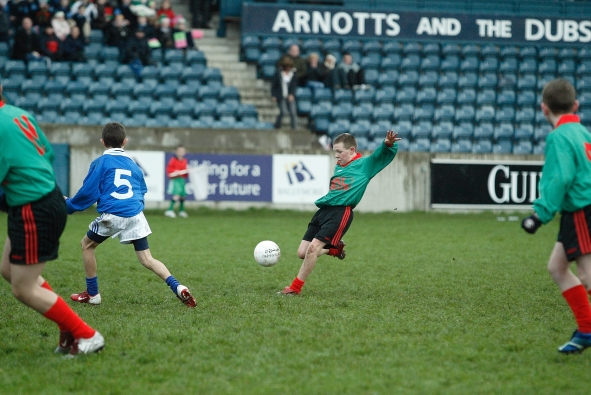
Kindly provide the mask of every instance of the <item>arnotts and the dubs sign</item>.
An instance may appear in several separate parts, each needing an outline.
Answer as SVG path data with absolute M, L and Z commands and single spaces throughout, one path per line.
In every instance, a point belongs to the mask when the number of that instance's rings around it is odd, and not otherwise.
M 431 208 L 470 209 L 514 209 L 531 208 L 533 201 L 539 197 L 538 185 L 542 174 L 543 161 L 503 161 L 434 159 L 431 162 Z
M 398 11 L 394 2 L 391 10 L 366 10 L 340 9 L 335 12 L 335 7 L 275 5 L 251 3 L 243 3 L 241 25 L 243 34 L 272 35 L 330 36 L 352 38 L 401 39 L 432 39 L 456 41 L 489 41 L 513 43 L 532 43 L 578 44 L 591 42 L 591 19 L 565 19 L 531 16 L 476 15 L 472 14 Z

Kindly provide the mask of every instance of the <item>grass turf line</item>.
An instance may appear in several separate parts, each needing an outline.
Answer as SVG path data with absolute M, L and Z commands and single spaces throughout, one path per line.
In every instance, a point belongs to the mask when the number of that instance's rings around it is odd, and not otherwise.
M 149 238 L 152 254 L 165 263 L 180 282 L 192 288 L 199 306 L 190 310 L 180 303 L 164 283 L 138 263 L 132 248 L 110 239 L 97 249 L 99 284 L 104 303 L 98 307 L 68 303 L 107 339 L 104 353 L 66 361 L 52 353 L 58 337 L 57 327 L 14 299 L 7 284 L 0 285 L 0 394 L 167 394 L 181 391 L 190 394 L 271 394 L 292 392 L 307 394 L 586 394 L 591 353 L 566 357 L 558 354 L 556 348 L 567 340 L 576 323 L 545 267 L 558 230 L 556 220 L 532 237 L 521 230 L 518 222 L 497 222 L 493 213 L 452 215 L 431 213 L 358 214 L 346 237 L 347 259 L 321 258 L 299 297 L 279 297 L 274 294 L 292 281 L 301 264 L 295 253 L 312 213 L 261 210 L 219 211 L 201 209 L 189 212 L 189 219 L 169 219 L 154 211 L 147 214 L 153 233 Z M 70 216 L 62 241 L 59 260 L 48 263 L 44 274 L 55 290 L 66 299 L 85 288 L 79 243 L 95 213 L 89 212 Z M 258 267 L 253 257 L 254 246 L 264 238 L 277 242 L 283 252 L 279 264 L 271 268 Z M 6 216 L 0 214 L 0 235 L 6 236 Z

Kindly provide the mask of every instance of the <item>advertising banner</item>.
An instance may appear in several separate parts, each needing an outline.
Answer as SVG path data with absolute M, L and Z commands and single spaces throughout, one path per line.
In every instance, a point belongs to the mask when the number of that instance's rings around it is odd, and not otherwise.
M 162 202 L 164 199 L 164 184 L 163 179 L 165 175 L 165 157 L 164 152 L 156 151 L 125 151 L 128 156 L 141 168 L 144 173 L 145 182 L 148 190 L 144 198 L 145 201 L 156 202 Z
M 533 201 L 539 197 L 538 183 L 542 175 L 543 161 L 501 161 L 432 159 L 431 164 L 431 208 L 474 209 L 520 209 L 531 208 Z
M 395 10 L 395 2 L 391 10 L 368 10 L 315 6 L 299 6 L 284 4 L 277 5 L 250 3 L 243 3 L 241 23 L 243 34 L 272 35 L 327 36 L 352 38 L 398 39 L 402 40 L 415 39 L 423 40 L 434 39 L 441 41 L 473 41 L 502 43 L 557 44 L 555 45 L 589 43 L 591 39 L 591 18 L 574 18 L 564 19 L 548 17 L 487 15 L 452 13 L 405 11 Z
M 273 203 L 290 203 L 303 204 L 312 203 L 327 193 L 330 181 L 329 166 L 329 157 L 324 155 L 273 155 L 273 194 L 272 199 Z
M 251 155 L 186 154 L 189 167 L 196 167 L 202 165 L 208 166 L 208 182 L 207 201 L 249 201 L 270 202 L 272 198 L 272 156 Z M 165 166 L 172 157 L 173 153 L 166 153 L 162 176 L 163 183 L 167 186 L 169 180 L 164 173 Z M 187 200 L 195 200 L 193 186 L 189 181 L 186 186 Z M 172 196 L 166 191 L 164 200 L 169 200 Z M 197 192 L 199 198 L 203 193 Z

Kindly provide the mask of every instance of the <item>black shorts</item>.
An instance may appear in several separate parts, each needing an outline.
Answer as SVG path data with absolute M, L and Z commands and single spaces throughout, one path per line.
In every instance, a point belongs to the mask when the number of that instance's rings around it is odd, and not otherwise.
M 67 208 L 61 191 L 56 187 L 53 191 L 37 201 L 25 205 L 14 207 L 10 207 L 8 211 L 8 233 L 11 243 L 11 251 L 9 257 L 10 262 L 14 264 L 32 264 L 41 263 L 58 258 L 59 239 L 65 227 L 67 219 Z
M 327 243 L 327 247 L 335 247 L 347 231 L 353 219 L 353 211 L 350 206 L 326 206 L 320 208 L 314 215 L 303 238 L 306 241 L 311 241 L 315 238 L 319 240 Z
M 591 253 L 591 206 L 588 206 L 576 212 L 563 212 L 561 219 L 560 228 L 558 236 L 558 241 L 562 243 L 569 261 L 573 261 L 579 256 Z

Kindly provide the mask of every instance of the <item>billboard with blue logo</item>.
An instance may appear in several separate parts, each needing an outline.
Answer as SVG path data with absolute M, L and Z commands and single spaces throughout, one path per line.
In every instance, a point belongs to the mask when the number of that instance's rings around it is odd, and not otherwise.
M 329 157 L 325 155 L 273 155 L 273 194 L 272 199 L 273 203 L 283 203 L 310 204 L 327 193 L 329 188 L 330 179 L 329 168 Z

